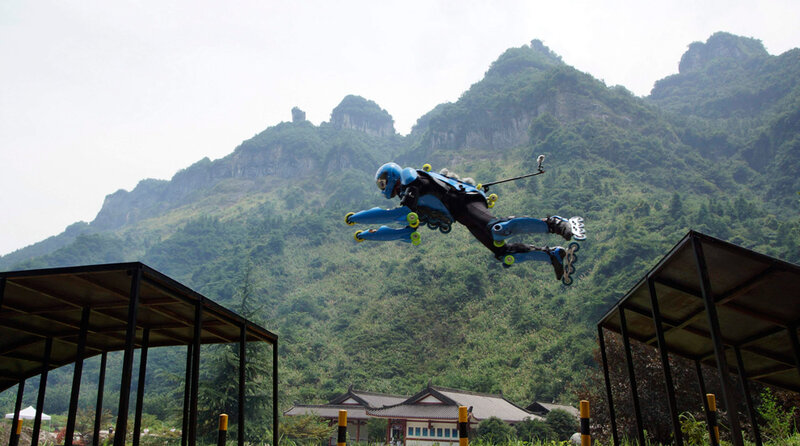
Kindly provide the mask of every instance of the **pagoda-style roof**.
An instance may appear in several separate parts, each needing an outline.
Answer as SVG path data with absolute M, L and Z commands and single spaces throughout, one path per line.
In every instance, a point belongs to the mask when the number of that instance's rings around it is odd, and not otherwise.
M 515 423 L 520 422 L 527 418 L 534 419 L 542 418 L 525 410 L 506 399 L 501 395 L 472 392 L 428 385 L 429 386 L 402 403 L 377 409 L 368 409 L 366 415 L 383 418 L 397 418 L 427 420 L 444 420 L 458 422 L 458 406 L 465 406 L 471 408 L 470 417 L 471 421 L 478 422 L 493 416 L 499 418 L 508 423 Z

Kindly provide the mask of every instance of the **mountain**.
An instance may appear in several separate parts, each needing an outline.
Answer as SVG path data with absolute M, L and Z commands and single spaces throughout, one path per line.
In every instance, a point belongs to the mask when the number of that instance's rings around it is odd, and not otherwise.
M 679 73 L 657 82 L 650 97 L 638 98 L 622 87 L 611 87 L 571 67 L 539 41 L 505 51 L 456 102 L 439 105 L 419 119 L 409 136 L 396 135 L 391 115 L 371 100 L 349 95 L 332 112 L 330 121 L 314 126 L 295 108 L 292 121 L 275 125 L 242 142 L 228 157 L 201 160 L 167 181 L 143 180 L 134 190 L 111 193 L 93 222 L 77 224 L 64 234 L 0 258 L 1 270 L 116 261 L 140 260 L 225 305 L 236 306 L 245 287 L 257 300 L 252 318 L 280 335 L 282 403 L 324 401 L 348 385 L 391 393 L 409 392 L 430 380 L 442 386 L 497 393 L 523 405 L 535 400 L 571 400 L 573 390 L 592 366 L 596 320 L 691 228 L 786 260 L 800 263 L 799 170 L 798 51 L 769 56 L 759 41 L 718 32 L 703 43 L 692 43 L 681 61 Z M 501 197 L 493 211 L 498 215 L 583 215 L 590 238 L 583 244 L 576 283 L 568 289 L 553 279 L 550 266 L 529 263 L 505 269 L 460 226 L 447 236 L 424 230 L 421 245 L 355 243 L 342 217 L 349 211 L 397 204 L 381 198 L 374 185 L 373 172 L 382 162 L 393 159 L 414 167 L 426 162 L 486 182 L 531 172 L 538 154 L 546 154 L 545 175 L 492 187 Z M 153 377 L 176 372 L 181 367 L 167 360 L 153 363 Z M 179 403 L 162 400 L 145 408 L 166 417 Z M 155 380 L 149 387 L 169 396 L 170 382 Z M 559 243 L 549 236 L 533 242 Z

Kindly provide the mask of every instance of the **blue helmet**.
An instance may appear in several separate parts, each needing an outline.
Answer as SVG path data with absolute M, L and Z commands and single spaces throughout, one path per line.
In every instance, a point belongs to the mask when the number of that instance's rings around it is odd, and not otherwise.
M 391 162 L 382 165 L 377 171 L 375 175 L 375 179 L 378 187 L 386 198 L 389 199 L 393 198 L 396 194 L 395 190 L 400 180 L 402 168 L 398 164 Z

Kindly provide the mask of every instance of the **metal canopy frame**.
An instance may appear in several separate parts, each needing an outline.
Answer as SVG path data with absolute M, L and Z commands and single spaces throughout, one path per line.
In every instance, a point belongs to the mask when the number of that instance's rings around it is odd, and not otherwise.
M 672 354 L 695 361 L 701 388 L 705 387 L 702 378 L 701 363 L 719 369 L 724 407 L 738 407 L 738 396 L 728 375 L 735 370 L 744 385 L 743 391 L 751 419 L 754 413 L 747 383 L 753 381 L 800 393 L 800 346 L 798 342 L 798 325 L 800 321 L 800 266 L 779 260 L 691 230 L 665 257 L 601 318 L 597 325 L 612 424 L 613 443 L 619 445 L 613 402 L 609 382 L 603 329 L 621 334 L 627 352 L 629 338 L 659 349 L 676 444 L 682 445 L 668 356 Z M 743 445 L 741 428 L 736 410 L 728 410 L 733 445 Z M 634 403 L 638 407 L 632 360 L 627 353 Z M 637 435 L 643 437 L 640 416 L 637 411 Z M 756 444 L 761 444 L 760 435 L 755 427 Z
M 141 263 L 135 262 L 20 271 L 0 272 L 0 392 L 18 385 L 16 412 L 18 413 L 26 379 L 39 375 L 43 381 L 39 388 L 39 414 L 44 398 L 47 371 L 75 362 L 75 369 L 67 425 L 68 431 L 73 430 L 83 360 L 101 354 L 101 365 L 96 412 L 101 413 L 107 352 L 124 351 L 115 444 L 122 444 L 126 433 L 133 365 L 134 349 L 140 348 L 140 385 L 137 389 L 134 426 L 140 424 L 148 348 L 167 346 L 187 346 L 186 377 L 182 445 L 194 445 L 196 440 L 198 379 L 200 346 L 204 344 L 239 343 L 240 360 L 239 385 L 239 444 L 244 445 L 244 373 L 246 342 L 269 342 L 273 351 L 273 444 L 277 444 L 278 428 L 278 336 L 229 310 L 163 274 Z M 66 432 L 65 445 L 72 445 L 72 432 Z M 96 445 L 100 426 L 96 419 L 94 440 Z M 34 428 L 34 435 L 41 423 L 38 416 Z M 138 435 L 134 435 L 134 445 L 138 443 Z

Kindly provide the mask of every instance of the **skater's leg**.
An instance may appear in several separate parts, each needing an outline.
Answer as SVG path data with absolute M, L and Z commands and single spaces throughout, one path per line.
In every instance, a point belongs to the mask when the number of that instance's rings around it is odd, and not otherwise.
M 566 250 L 559 246 L 551 248 L 545 247 L 543 248 L 525 244 L 512 244 L 506 245 L 507 251 L 506 255 L 498 256 L 505 266 L 510 266 L 515 263 L 527 261 L 543 261 L 550 262 L 553 267 L 557 279 L 561 279 L 564 273 L 563 260 L 566 254 Z
M 511 217 L 491 222 L 491 228 L 493 239 L 499 243 L 516 234 L 531 233 L 554 233 L 560 235 L 567 240 L 571 240 L 574 236 L 576 240 L 581 240 L 585 239 L 583 219 L 579 217 L 574 217 L 570 219 L 566 219 L 558 216 L 552 216 L 545 219 L 540 219 L 528 217 Z
M 414 244 L 419 244 L 420 236 L 415 228 L 407 227 L 399 229 L 391 228 L 382 225 L 380 228 L 356 232 L 354 238 L 358 241 L 370 240 L 377 241 L 401 241 Z
M 540 219 L 528 217 L 509 217 L 509 219 L 500 220 L 491 225 L 492 236 L 494 240 L 500 242 L 516 234 L 527 233 L 548 233 L 548 224 L 544 221 Z

